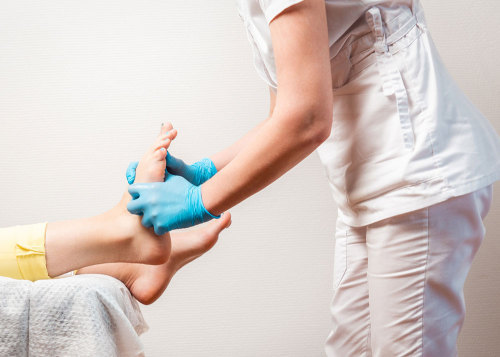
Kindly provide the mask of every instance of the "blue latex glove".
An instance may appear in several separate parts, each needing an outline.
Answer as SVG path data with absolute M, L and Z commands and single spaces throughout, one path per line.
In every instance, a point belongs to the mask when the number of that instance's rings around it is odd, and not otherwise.
M 181 176 L 194 185 L 199 186 L 212 177 L 218 172 L 213 162 L 209 158 L 205 158 L 193 164 L 189 165 L 185 164 L 182 160 L 174 157 L 167 152 L 165 177 L 167 177 L 168 173 Z M 128 183 L 131 184 L 135 181 L 136 169 L 138 165 L 138 162 L 131 162 L 128 167 L 126 175 Z
M 134 183 L 136 174 L 136 170 L 139 162 L 137 161 L 135 161 L 130 163 L 127 169 L 126 174 L 127 181 L 130 185 Z
M 132 214 L 143 215 L 142 224 L 146 227 L 154 227 L 156 234 L 163 234 L 174 229 L 185 228 L 199 224 L 221 216 L 215 216 L 208 212 L 203 203 L 201 196 L 201 187 L 194 185 L 181 176 L 173 175 L 168 175 L 165 182 L 147 183 L 139 183 L 129 186 L 129 192 L 133 199 L 128 203 L 127 208 Z
M 212 177 L 217 173 L 217 169 L 211 159 L 205 158 L 193 164 L 189 165 L 185 164 L 182 160 L 174 157 L 167 152 L 166 162 L 166 166 L 169 173 L 176 175 L 182 176 L 187 180 L 194 185 L 199 186 Z

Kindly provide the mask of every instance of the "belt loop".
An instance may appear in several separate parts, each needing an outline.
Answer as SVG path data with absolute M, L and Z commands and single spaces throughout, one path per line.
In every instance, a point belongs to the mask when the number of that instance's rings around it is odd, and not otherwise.
M 414 143 L 414 138 L 409 109 L 409 101 L 402 77 L 397 64 L 392 55 L 388 46 L 382 20 L 382 16 L 378 7 L 372 7 L 366 13 L 366 20 L 375 36 L 375 42 L 374 47 L 376 54 L 378 68 L 382 82 L 383 94 L 388 97 L 394 95 L 396 100 L 398 113 L 401 127 L 403 134 L 403 141 L 407 149 L 413 149 Z
M 376 53 L 379 70 L 383 83 L 383 89 L 384 95 L 389 96 L 394 94 L 394 89 L 390 80 L 390 74 L 388 70 L 388 58 L 390 55 L 384 30 L 380 10 L 376 7 L 372 7 L 367 11 L 366 16 L 367 23 L 369 24 L 375 37 L 375 41 L 374 48 Z
M 423 32 L 425 33 L 427 30 L 426 22 L 422 7 L 419 0 L 413 0 L 412 9 L 412 13 L 416 20 L 416 24 L 419 29 Z

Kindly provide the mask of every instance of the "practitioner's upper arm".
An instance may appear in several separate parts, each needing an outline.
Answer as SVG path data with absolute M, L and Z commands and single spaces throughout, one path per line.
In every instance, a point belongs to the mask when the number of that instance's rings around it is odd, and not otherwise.
M 332 101 L 332 92 L 329 56 L 329 47 L 325 5 L 324 0 L 304 0 L 304 1 L 289 7 L 272 19 L 270 23 L 270 28 L 276 66 L 278 87 L 275 102 L 274 113 L 280 112 L 286 116 L 299 117 L 304 117 L 304 110 L 307 118 L 326 122 L 328 129 L 322 129 L 328 132 L 331 125 Z

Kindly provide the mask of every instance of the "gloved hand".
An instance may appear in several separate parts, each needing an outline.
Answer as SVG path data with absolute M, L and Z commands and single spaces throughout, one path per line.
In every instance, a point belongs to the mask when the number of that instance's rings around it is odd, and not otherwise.
M 181 176 L 175 175 L 168 175 L 165 182 L 147 183 L 139 183 L 129 186 L 129 192 L 133 199 L 128 203 L 127 207 L 130 213 L 139 215 L 143 215 L 142 224 L 146 227 L 154 227 L 156 234 L 160 235 L 174 229 L 185 228 L 205 222 L 213 218 L 220 218 L 220 216 L 215 216 L 208 212 L 203 203 L 201 195 L 201 187 L 192 184 Z
M 181 159 L 176 158 L 167 152 L 165 177 L 167 177 L 168 173 L 181 176 L 183 177 L 192 184 L 198 186 L 202 184 L 217 173 L 217 169 L 211 159 L 205 158 L 193 164 L 189 165 L 185 164 Z M 135 179 L 136 169 L 138 165 L 138 162 L 131 162 L 128 167 L 126 175 L 128 183 L 132 185 Z
M 167 152 L 166 165 L 168 172 L 172 174 L 182 176 L 187 180 L 194 185 L 199 186 L 212 177 L 217 173 L 217 169 L 211 159 L 205 158 L 193 164 L 189 165 L 185 164 L 183 160 L 174 157 Z

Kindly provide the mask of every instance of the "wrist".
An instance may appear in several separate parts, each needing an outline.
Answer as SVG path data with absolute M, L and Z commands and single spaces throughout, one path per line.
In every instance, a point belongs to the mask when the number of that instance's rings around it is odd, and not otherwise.
M 218 173 L 223 167 L 222 163 L 218 161 L 216 154 L 215 156 L 209 157 L 208 158 L 213 164 Z
M 200 191 L 201 198 L 200 196 L 201 203 L 204 208 L 210 216 L 214 217 L 219 218 L 222 212 L 220 212 L 217 208 L 213 199 L 213 195 L 210 193 L 213 192 L 209 189 L 209 185 L 205 184 L 204 184 L 200 186 L 199 185 Z
M 204 158 L 195 164 L 197 169 L 199 173 L 197 179 L 196 185 L 201 185 L 207 181 L 211 178 L 217 173 L 217 169 L 215 165 L 211 159 L 209 158 Z

